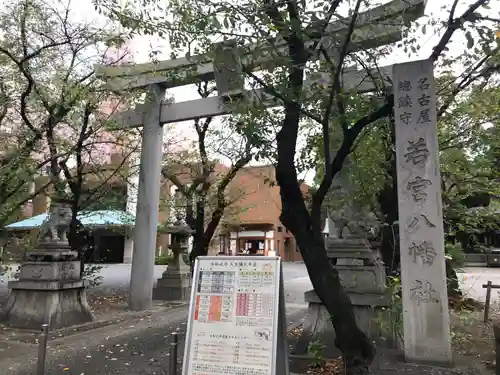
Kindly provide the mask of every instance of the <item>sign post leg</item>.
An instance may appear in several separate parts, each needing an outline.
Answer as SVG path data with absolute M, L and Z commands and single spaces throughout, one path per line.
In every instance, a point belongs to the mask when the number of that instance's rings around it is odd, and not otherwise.
M 280 261 L 280 274 L 279 297 L 278 320 L 278 330 L 277 347 L 276 370 L 276 375 L 289 375 L 288 345 L 287 334 L 287 328 L 284 293 L 282 265 Z
M 489 311 L 491 300 L 491 296 L 492 282 L 490 281 L 488 281 L 486 287 L 486 297 L 484 311 L 484 323 L 487 323 L 489 318 Z

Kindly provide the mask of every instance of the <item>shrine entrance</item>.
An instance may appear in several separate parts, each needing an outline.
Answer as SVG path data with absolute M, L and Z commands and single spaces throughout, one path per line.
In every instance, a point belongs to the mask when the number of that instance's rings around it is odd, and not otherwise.
M 265 238 L 239 238 L 238 254 L 253 255 L 265 255 L 265 249 L 264 251 L 265 243 Z
M 96 77 L 106 80 L 109 88 L 115 91 L 127 91 L 137 89 L 148 89 L 145 103 L 117 115 L 114 120 L 119 128 L 143 128 L 140 163 L 140 176 L 134 234 L 134 245 L 130 292 L 130 309 L 135 310 L 149 309 L 152 305 L 152 294 L 153 280 L 145 282 L 145 275 L 153 273 L 157 229 L 158 211 L 153 207 L 159 207 L 159 201 L 163 138 L 163 125 L 202 118 L 222 116 L 235 112 L 240 104 L 252 105 L 257 102 L 264 107 L 276 107 L 282 104 L 262 87 L 246 91 L 244 78 L 243 67 L 253 72 L 265 63 L 253 64 L 252 60 L 262 44 L 238 46 L 235 39 L 213 44 L 213 52 L 206 55 L 151 63 L 119 66 L 96 66 Z M 404 25 L 422 16 L 426 0 L 394 0 L 360 13 L 351 40 L 355 40 L 349 47 L 349 54 L 369 49 L 373 49 L 400 41 Z M 381 67 L 370 69 L 342 68 L 342 90 L 363 93 L 378 91 L 383 87 L 390 91 L 392 86 L 392 67 Z M 166 89 L 206 81 L 216 81 L 217 96 L 175 103 L 165 100 Z M 348 31 L 349 27 L 343 20 L 337 20 L 327 25 L 325 35 L 317 36 L 317 41 L 333 55 L 340 52 L 343 43 L 337 37 Z M 333 79 L 329 71 L 323 71 L 313 77 L 306 77 L 303 87 L 317 87 L 319 82 L 326 90 Z M 312 53 L 309 62 L 320 61 L 321 53 Z M 270 40 L 270 44 L 281 50 L 282 42 Z M 269 63 L 275 59 L 264 50 L 263 54 Z
M 151 308 L 153 280 L 145 282 L 145 276 L 153 273 L 153 262 L 155 249 L 158 213 L 162 156 L 163 124 L 224 115 L 233 113 L 238 110 L 236 104 L 246 104 L 250 106 L 257 103 L 263 107 L 274 107 L 282 105 L 281 98 L 265 87 L 249 90 L 245 89 L 245 76 L 274 61 L 274 55 L 267 50 L 261 51 L 261 61 L 255 61 L 256 53 L 263 43 L 255 45 L 239 45 L 235 39 L 213 44 L 213 52 L 205 55 L 126 67 L 99 67 L 97 73 L 99 77 L 107 79 L 113 90 L 148 89 L 148 98 L 146 103 L 120 115 L 117 121 L 123 127 L 144 127 L 141 150 L 140 175 L 130 293 L 130 309 L 135 310 Z M 426 0 L 395 0 L 373 8 L 359 14 L 348 41 L 343 44 L 338 36 L 347 33 L 350 26 L 343 20 L 332 22 L 325 29 L 325 35 L 320 35 L 310 42 L 336 56 L 344 52 L 348 54 L 389 45 L 402 40 L 402 28 L 423 15 Z M 426 323 L 448 317 L 446 303 L 433 304 L 436 299 L 424 300 L 422 293 L 432 291 L 433 285 L 419 279 L 420 287 L 412 296 L 418 294 L 416 299 L 408 298 L 414 289 L 403 289 L 405 309 L 405 350 L 408 357 L 419 360 L 419 349 L 425 347 L 428 361 L 447 362 L 451 360 L 449 337 L 444 331 L 434 335 L 433 342 L 424 339 L 432 325 Z M 423 77 L 427 79 L 432 75 L 432 61 L 426 63 L 415 62 L 409 74 L 402 66 L 377 67 L 373 69 L 344 68 L 338 71 L 341 76 L 342 92 L 354 91 L 359 94 L 373 92 L 393 92 L 399 102 L 406 99 L 401 90 L 408 91 L 413 103 L 417 102 L 417 94 L 433 95 L 429 101 L 435 104 L 435 91 L 418 92 L 403 83 L 402 76 L 410 75 L 414 86 Z M 177 103 L 165 102 L 165 93 L 168 88 L 216 80 L 217 96 Z M 396 113 L 396 125 L 401 131 L 396 138 L 398 159 L 406 153 L 407 136 L 415 136 L 410 131 L 402 129 L 401 122 L 413 125 L 412 118 L 416 121 L 419 115 L 400 105 L 395 107 L 405 113 Z M 334 83 L 331 71 L 324 70 L 313 77 L 308 77 L 303 84 L 304 88 L 328 87 Z M 281 54 L 288 50 L 287 45 L 278 40 L 271 40 L 268 45 Z M 437 279 L 441 277 L 441 269 L 435 268 L 425 273 Z M 399 194 L 403 194 L 409 181 L 398 181 Z M 309 62 L 321 60 L 321 53 L 310 53 Z M 436 135 L 435 127 L 425 127 L 430 139 Z M 425 113 L 435 125 L 435 115 L 428 107 Z M 400 207 L 400 212 L 410 213 L 410 206 Z M 428 147 L 436 154 L 438 148 L 434 144 Z M 440 309 L 440 317 L 434 314 L 436 307 Z M 402 266 L 410 269 L 412 265 L 402 262 Z M 399 84 L 392 90 L 393 79 Z M 415 272 L 409 270 L 402 279 Z M 411 285 L 414 279 L 404 281 Z M 398 180 L 401 173 L 398 164 Z M 419 183 L 425 180 L 417 176 Z M 444 300 L 440 289 L 440 300 Z M 412 142 L 420 142 L 416 137 Z

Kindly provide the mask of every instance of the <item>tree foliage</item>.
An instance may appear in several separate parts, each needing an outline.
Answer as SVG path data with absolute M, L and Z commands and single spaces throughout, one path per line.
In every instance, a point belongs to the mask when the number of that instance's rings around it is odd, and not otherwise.
M 195 119 L 194 126 L 197 137 L 194 147 L 194 152 L 180 152 L 177 158 L 172 154 L 162 172 L 175 186 L 177 190 L 182 196 L 185 207 L 186 221 L 194 232 L 194 245 L 190 257 L 193 264 L 197 256 L 207 255 L 210 243 L 225 212 L 234 201 L 229 194 L 229 187 L 238 172 L 251 161 L 256 151 L 255 143 L 261 141 L 261 137 L 256 136 L 255 133 L 249 132 L 247 127 L 241 127 L 241 121 L 233 119 L 227 119 L 217 125 L 212 117 L 202 119 Z M 205 83 L 198 85 L 198 92 L 201 97 L 206 98 L 216 90 Z M 231 165 L 226 168 L 225 164 L 229 161 Z M 222 157 L 227 160 L 217 160 Z
M 129 99 L 111 93 L 94 75 L 94 63 L 118 63 L 127 56 L 127 51 L 118 49 L 123 45 L 125 34 L 116 29 L 100 27 L 97 23 L 79 20 L 70 1 L 19 0 L 5 5 L 1 11 L 0 59 L 4 73 L 1 79 L 1 126 L 9 142 L 1 143 L 5 149 L 0 179 L 0 189 L 4 222 L 8 219 L 8 214 L 25 201 L 42 192 L 52 199 L 65 201 L 72 205 L 73 217 L 69 238 L 74 238 L 78 229 L 77 212 L 91 208 L 91 204 L 107 195 L 113 185 L 125 185 L 128 177 L 127 157 L 137 146 L 138 132 L 126 131 L 109 132 L 110 118 Z M 47 176 L 47 183 L 36 192 L 30 191 L 30 187 L 39 176 Z M 110 169 L 104 165 L 114 163 L 114 168 Z
M 391 47 L 374 47 L 375 35 L 383 29 L 404 27 L 405 17 L 385 17 L 397 4 L 392 2 L 369 23 L 361 12 L 374 4 L 361 0 L 347 3 L 340 0 L 302 2 L 265 0 L 236 2 L 223 0 L 206 3 L 195 1 L 172 1 L 167 4 L 153 0 L 146 1 L 139 9 L 131 3 L 117 8 L 112 1 L 96 0 L 97 8 L 138 32 L 168 35 L 173 57 L 183 55 L 194 61 L 218 58 L 211 46 L 213 42 L 229 38 L 235 40 L 247 86 L 261 89 L 282 107 L 269 111 L 261 100 L 234 106 L 236 113 L 247 112 L 262 120 L 260 131 L 269 129 L 276 132 L 276 175 L 282 202 L 281 221 L 295 236 L 315 291 L 330 314 L 337 338 L 337 345 L 343 354 L 348 374 L 366 373 L 374 355 L 373 346 L 357 326 L 349 299 L 342 287 L 337 272 L 330 266 L 321 232 L 321 211 L 335 175 L 340 171 L 346 158 L 360 143 L 361 137 L 379 127 L 387 126 L 382 146 L 386 166 L 392 163 L 391 117 L 393 110 L 393 96 L 382 82 L 375 80 L 375 92 L 366 93 L 342 80 L 345 69 L 354 66 L 372 72 L 391 51 Z M 444 19 L 430 19 L 418 28 L 432 28 L 441 37 L 428 56 L 448 78 L 446 90 L 440 94 L 439 113 L 445 115 L 452 109 L 459 93 L 479 82 L 486 85 L 497 64 L 497 53 L 487 0 L 468 1 L 464 9 L 457 10 L 458 1 L 453 1 Z M 310 145 L 323 145 L 323 170 L 308 207 L 300 189 L 298 175 L 302 163 L 297 157 L 297 143 L 301 140 Z M 421 47 L 413 24 L 402 42 L 404 50 L 412 59 Z M 447 48 L 452 37 L 465 37 L 467 49 L 454 56 Z M 318 134 L 318 141 L 302 140 L 301 134 Z M 455 66 L 461 66 L 459 74 L 448 74 Z M 364 140 L 377 142 L 372 134 Z M 402 9 L 406 17 L 412 12 Z M 303 82 L 310 76 L 314 81 Z

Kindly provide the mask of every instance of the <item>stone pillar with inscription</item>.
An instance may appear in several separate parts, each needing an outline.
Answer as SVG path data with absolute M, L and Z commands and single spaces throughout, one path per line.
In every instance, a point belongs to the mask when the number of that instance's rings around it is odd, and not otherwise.
M 10 293 L 8 301 L 2 312 L 2 320 L 7 325 L 21 328 L 38 329 L 44 324 L 49 324 L 52 329 L 64 327 L 91 321 L 93 317 L 87 302 L 84 282 L 81 278 L 81 265 L 76 252 L 71 251 L 67 238 L 67 234 L 71 217 L 71 210 L 67 205 L 52 201 L 50 208 L 49 218 L 41 227 L 41 240 L 36 250 L 27 252 L 21 265 L 19 280 L 9 282 Z
M 439 164 L 439 155 L 436 126 L 437 118 L 436 90 L 433 72 L 433 63 L 430 59 L 394 65 L 393 69 L 398 193 L 403 311 L 404 329 L 404 349 L 406 359 L 410 361 L 427 361 L 447 364 L 451 363 L 450 323 L 446 282 L 443 221 Z

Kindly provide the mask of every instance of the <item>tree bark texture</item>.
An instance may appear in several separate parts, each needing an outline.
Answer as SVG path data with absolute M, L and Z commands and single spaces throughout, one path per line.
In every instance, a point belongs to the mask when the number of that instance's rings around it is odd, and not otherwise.
M 400 264 L 399 235 L 398 218 L 397 187 L 396 179 L 391 176 L 377 196 L 383 218 L 383 225 L 381 233 L 380 253 L 388 276 L 393 275 L 398 271 Z M 394 175 L 395 173 L 395 166 L 391 162 L 388 172 Z
M 277 136 L 278 154 L 278 161 L 276 169 L 276 176 L 280 191 L 282 206 L 281 222 L 288 228 L 295 237 L 315 291 L 329 313 L 336 333 L 336 344 L 343 356 L 347 374 L 367 374 L 374 357 L 374 348 L 370 341 L 357 325 L 350 299 L 344 290 L 337 271 L 332 267 L 328 259 L 323 238 L 318 226 L 314 226 L 306 206 L 298 181 L 294 160 L 300 114 L 300 107 L 297 102 L 285 103 L 285 118 L 282 128 Z M 300 91 L 304 72 L 299 69 L 293 69 L 290 75 L 291 84 Z M 295 51 L 290 51 L 292 55 Z
M 400 264 L 399 230 L 398 223 L 399 216 L 398 205 L 397 168 L 395 150 L 395 125 L 394 118 L 390 116 L 386 128 L 386 132 L 383 136 L 383 141 L 385 145 L 386 179 L 385 183 L 377 197 L 383 220 L 383 225 L 381 233 L 380 253 L 386 269 L 386 274 L 389 276 L 397 274 Z
M 374 348 L 365 334 L 358 328 L 350 300 L 343 288 L 337 271 L 331 266 L 325 250 L 325 245 L 321 233 L 313 233 L 309 226 L 303 225 L 308 222 L 308 217 L 298 212 L 302 212 L 300 201 L 295 204 L 284 200 L 281 221 L 294 235 L 300 250 L 314 289 L 330 315 L 332 323 L 336 333 L 336 345 L 343 354 L 347 374 L 366 374 L 375 354 Z M 294 188 L 283 184 L 281 190 L 283 195 L 293 194 Z

